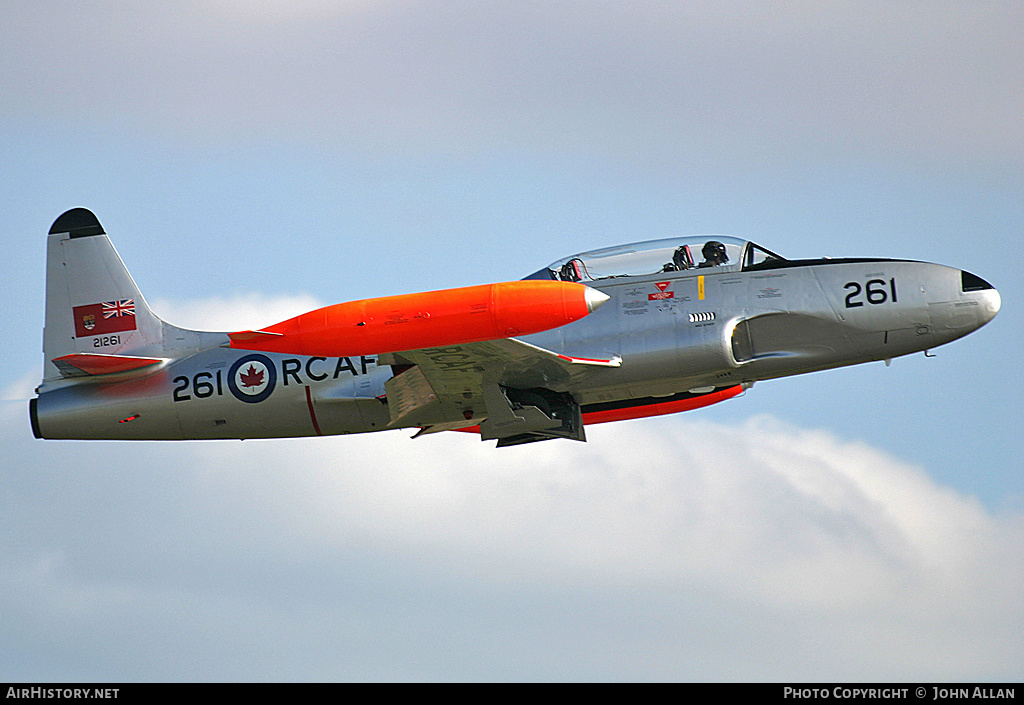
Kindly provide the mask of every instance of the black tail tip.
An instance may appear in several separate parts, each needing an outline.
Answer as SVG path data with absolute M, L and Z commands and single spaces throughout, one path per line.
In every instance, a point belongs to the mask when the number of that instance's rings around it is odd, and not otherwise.
M 64 213 L 58 217 L 49 230 L 49 234 L 69 233 L 72 238 L 106 234 L 97 218 L 90 210 L 83 208 L 74 208 Z

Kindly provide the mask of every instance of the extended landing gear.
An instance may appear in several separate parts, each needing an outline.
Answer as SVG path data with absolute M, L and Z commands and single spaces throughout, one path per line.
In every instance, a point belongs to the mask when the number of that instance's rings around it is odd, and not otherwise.
M 517 389 L 498 386 L 502 399 L 488 399 L 489 417 L 480 426 L 482 440 L 498 439 L 497 447 L 505 447 L 555 438 L 564 438 L 585 441 L 585 437 L 580 406 L 569 393 L 559 393 L 545 388 Z M 504 406 L 503 413 L 495 414 L 490 410 L 495 406 Z

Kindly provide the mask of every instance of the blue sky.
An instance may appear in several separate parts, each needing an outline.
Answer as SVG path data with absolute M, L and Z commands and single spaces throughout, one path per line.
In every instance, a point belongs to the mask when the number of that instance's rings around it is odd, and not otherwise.
M 0 236 L 6 255 L 4 337 L 0 344 L 4 463 L 0 542 L 0 675 L 18 680 L 289 679 L 1017 679 L 1023 675 L 1024 473 L 1020 459 L 1022 373 L 1008 358 L 1021 348 L 1019 246 L 1024 221 L 1024 15 L 1019 4 L 741 3 L 658 3 L 260 2 L 197 0 L 160 9 L 119 2 L 9 2 L 0 9 Z M 556 442 L 500 451 L 462 436 L 410 440 L 395 432 L 360 438 L 178 444 L 46 443 L 30 438 L 25 407 L 40 370 L 45 232 L 59 213 L 78 205 L 96 212 L 149 301 L 174 324 L 231 328 L 272 322 L 316 304 L 518 278 L 565 254 L 627 241 L 715 231 L 751 239 L 788 257 L 877 255 L 961 266 L 998 286 L 1004 307 L 991 325 L 937 353 L 758 384 L 742 398 L 687 415 L 596 427 L 587 445 Z

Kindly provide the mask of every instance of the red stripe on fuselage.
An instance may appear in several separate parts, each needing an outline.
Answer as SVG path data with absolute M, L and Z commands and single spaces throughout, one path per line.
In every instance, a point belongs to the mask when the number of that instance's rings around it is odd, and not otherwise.
M 323 435 L 319 426 L 316 416 L 311 396 L 311 391 L 309 386 L 305 386 L 305 391 L 307 403 L 313 427 L 317 435 Z

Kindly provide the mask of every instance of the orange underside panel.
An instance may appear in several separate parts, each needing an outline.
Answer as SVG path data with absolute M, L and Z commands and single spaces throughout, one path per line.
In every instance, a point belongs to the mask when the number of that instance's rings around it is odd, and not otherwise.
M 588 425 L 677 413 L 706 407 L 737 396 L 744 391 L 740 384 L 697 397 L 687 399 L 634 406 L 603 411 L 586 412 L 582 414 L 584 424 Z M 456 430 L 463 432 L 479 433 L 479 425 Z
M 671 414 L 692 410 L 709 406 L 734 397 L 740 394 L 744 390 L 738 385 L 693 398 L 604 411 L 586 412 L 582 414 L 585 425 Z

